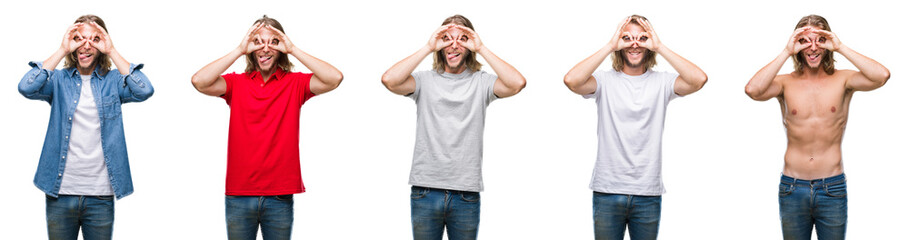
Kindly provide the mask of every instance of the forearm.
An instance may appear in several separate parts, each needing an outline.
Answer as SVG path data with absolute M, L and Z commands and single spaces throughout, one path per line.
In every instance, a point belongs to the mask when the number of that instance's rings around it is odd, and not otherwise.
M 51 71 L 53 71 L 55 68 L 64 57 L 68 54 L 65 49 L 61 48 L 57 48 L 59 49 L 42 63 L 42 68 Z
M 111 59 L 121 75 L 127 75 L 129 74 L 130 64 L 126 59 L 122 57 L 116 49 L 111 49 L 111 50 L 108 55 Z
M 506 62 L 493 53 L 487 48 L 484 46 L 477 51 L 483 57 L 506 87 L 511 90 L 518 91 L 525 85 L 526 81 L 520 72 L 511 65 Z
M 605 46 L 573 67 L 566 75 L 564 79 L 565 84 L 571 89 L 575 89 L 581 86 L 591 77 L 593 73 L 612 52 L 616 51 L 609 46 Z
M 343 78 L 342 73 L 332 65 L 309 54 L 296 47 L 294 47 L 291 53 L 296 59 L 313 72 L 317 80 L 326 85 L 331 86 L 338 86 Z
M 879 83 L 887 81 L 890 76 L 889 70 L 881 64 L 874 60 L 857 52 L 846 46 L 841 46 L 838 51 L 840 53 L 845 57 L 866 77 L 872 82 Z
M 770 87 L 773 80 L 779 72 L 783 65 L 790 56 L 788 52 L 783 51 L 771 62 L 758 71 L 749 81 L 745 89 L 748 95 L 753 98 L 763 95 Z
M 226 55 L 205 66 L 193 75 L 192 80 L 193 85 L 198 89 L 203 89 L 212 85 L 218 80 L 222 73 L 224 73 L 236 60 L 244 55 L 240 50 L 236 49 Z
M 668 48 L 668 47 L 663 46 L 658 49 L 659 53 L 679 74 L 679 76 L 683 81 L 692 86 L 703 86 L 707 80 L 707 75 L 699 67 Z
M 424 46 L 413 54 L 395 64 L 382 75 L 382 82 L 388 87 L 402 85 L 409 77 L 423 59 L 434 51 L 428 46 Z

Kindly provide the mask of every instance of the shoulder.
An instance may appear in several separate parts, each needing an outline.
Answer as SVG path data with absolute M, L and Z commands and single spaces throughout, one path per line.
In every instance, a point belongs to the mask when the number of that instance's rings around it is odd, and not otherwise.
M 442 74 L 440 74 L 434 70 L 422 70 L 424 71 L 420 71 L 412 72 L 411 75 L 416 79 L 421 79 L 430 78 L 435 76 L 439 76 Z

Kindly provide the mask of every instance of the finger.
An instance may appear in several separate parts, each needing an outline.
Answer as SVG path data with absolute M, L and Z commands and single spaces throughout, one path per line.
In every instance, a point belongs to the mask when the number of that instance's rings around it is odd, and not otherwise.
M 283 32 L 276 28 L 270 25 L 268 25 L 267 28 L 275 32 L 280 36 L 283 38 L 284 36 L 285 38 L 285 34 Z
M 91 22 L 92 26 L 93 26 L 100 31 L 103 35 L 107 35 L 107 34 L 106 30 L 97 23 L 95 22 Z
M 475 35 L 476 33 L 471 29 L 467 27 L 460 25 L 453 25 L 457 28 L 470 34 L 471 35 Z

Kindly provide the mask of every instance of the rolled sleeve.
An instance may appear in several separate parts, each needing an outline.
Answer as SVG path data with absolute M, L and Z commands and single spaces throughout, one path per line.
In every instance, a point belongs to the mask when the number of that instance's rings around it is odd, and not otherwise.
M 24 75 L 19 84 L 18 87 L 19 92 L 26 98 L 38 100 L 50 101 L 53 92 L 53 88 L 47 84 L 53 72 L 43 69 L 43 62 L 32 61 L 27 64 L 33 68 Z
M 133 102 L 141 102 L 146 100 L 152 96 L 154 92 L 154 89 L 146 75 L 140 71 L 144 66 L 144 64 L 131 64 L 127 75 L 123 76 L 118 76 L 120 82 L 122 82 L 122 86 L 119 92 L 122 103 Z

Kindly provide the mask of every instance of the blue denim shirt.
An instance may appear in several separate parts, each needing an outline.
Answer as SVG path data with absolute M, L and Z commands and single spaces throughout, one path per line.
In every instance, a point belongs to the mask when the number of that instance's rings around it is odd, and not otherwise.
M 43 69 L 41 62 L 30 62 L 31 70 L 27 72 L 18 85 L 19 92 L 26 98 L 47 101 L 51 106 L 50 119 L 34 182 L 37 187 L 48 195 L 57 197 L 61 185 L 69 143 L 73 117 L 80 97 L 82 80 L 76 68 L 57 69 L 52 71 Z M 91 87 L 101 123 L 101 141 L 103 154 L 112 188 L 117 200 L 132 193 L 133 189 L 121 113 L 121 104 L 129 102 L 141 102 L 151 97 L 154 91 L 148 79 L 140 70 L 144 64 L 131 64 L 128 75 L 122 75 L 116 69 L 104 73 L 98 66 L 91 74 Z

